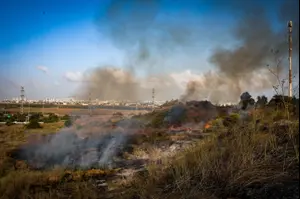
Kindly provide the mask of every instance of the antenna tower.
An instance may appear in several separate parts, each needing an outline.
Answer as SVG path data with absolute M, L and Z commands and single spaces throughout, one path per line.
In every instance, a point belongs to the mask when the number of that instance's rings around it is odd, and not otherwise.
M 91 93 L 89 93 L 89 100 L 88 98 L 89 102 L 88 108 L 89 110 L 89 114 L 91 117 L 92 113 L 92 104 Z
M 42 104 L 43 106 L 42 111 L 42 115 L 44 115 L 44 111 L 45 99 L 43 99 Z
M 155 90 L 153 87 L 152 92 L 152 112 L 154 110 L 155 100 Z
M 288 24 L 288 32 L 289 34 L 288 33 L 289 49 L 289 97 L 292 97 L 292 21 L 289 21 Z
M 21 86 L 21 94 L 20 95 L 21 99 L 20 114 L 23 114 L 24 112 L 24 105 L 23 107 L 24 103 L 25 91 L 23 86 Z

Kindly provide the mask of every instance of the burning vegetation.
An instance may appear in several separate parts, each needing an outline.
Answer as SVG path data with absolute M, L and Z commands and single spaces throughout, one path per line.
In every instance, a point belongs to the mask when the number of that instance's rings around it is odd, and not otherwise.
M 271 49 L 275 49 L 275 56 L 286 56 L 286 42 L 280 31 L 274 30 L 268 22 L 268 12 L 252 1 L 230 1 L 225 3 L 212 1 L 221 10 L 225 9 L 239 20 L 233 27 L 233 38 L 238 41 L 231 49 L 223 48 L 214 48 L 208 58 L 215 70 L 200 75 L 188 81 L 182 96 L 149 113 L 127 117 L 121 114 L 115 114 L 107 120 L 95 117 L 83 116 L 67 122 L 63 128 L 52 126 L 53 133 L 45 133 L 46 126 L 51 124 L 43 124 L 33 131 L 12 125 L 9 131 L 0 129 L 0 157 L 0 197 L 7 198 L 99 198 L 99 196 L 114 198 L 204 198 L 238 198 L 242 199 L 265 198 L 299 198 L 299 99 L 276 95 L 269 101 L 263 96 L 255 100 L 246 90 L 262 92 L 276 84 L 276 79 L 266 67 L 266 63 L 274 64 Z M 86 99 L 90 97 L 95 99 L 144 100 L 155 86 L 161 98 L 169 98 L 174 94 L 182 93 L 175 74 L 170 75 L 166 68 L 177 69 L 172 67 L 177 61 L 176 57 L 184 53 L 196 68 L 203 64 L 198 59 L 200 50 L 195 48 L 201 45 L 199 35 L 210 36 L 213 31 L 207 28 L 207 24 L 201 25 L 183 11 L 180 16 L 170 16 L 172 12 L 161 14 L 160 10 L 165 1 L 155 0 L 112 0 L 103 14 L 104 18 L 97 21 L 104 36 L 108 36 L 118 49 L 123 51 L 126 59 L 121 67 L 106 65 L 88 71 L 75 80 L 81 83 L 76 96 Z M 299 34 L 299 1 L 293 0 L 283 2 L 278 13 L 279 23 L 285 24 L 286 18 L 294 21 L 295 32 Z M 232 106 L 218 106 L 217 103 L 237 101 L 240 96 L 240 103 Z M 298 53 L 299 45 L 298 34 L 294 34 L 296 45 L 293 52 Z M 110 186 L 106 182 L 115 183 L 118 188 L 114 190 L 101 188 Z M 160 20 L 162 15 L 168 15 L 172 20 Z M 284 72 L 283 67 L 277 66 L 279 76 Z M 146 73 L 144 78 L 136 77 L 141 72 Z M 58 119 L 53 115 L 51 122 L 57 123 Z M 178 66 L 187 65 L 185 58 Z M 217 39 L 218 34 L 212 36 L 212 40 Z M 210 99 L 204 102 L 198 99 Z M 159 71 L 161 75 L 153 75 Z M 34 124 L 39 124 L 37 118 Z
M 145 115 L 137 115 L 130 118 L 118 113 L 111 116 L 119 120 L 98 121 L 97 117 L 82 117 L 72 121 L 71 126 L 66 127 L 56 133 L 28 137 L 26 143 L 6 153 L 9 155 L 5 163 L 15 169 L 11 174 L 7 169 L 2 170 L 2 176 L 10 182 L 15 181 L 9 176 L 16 172 L 27 171 L 32 173 L 32 181 L 26 181 L 35 193 L 48 192 L 51 188 L 59 193 L 65 189 L 55 187 L 68 186 L 75 182 L 79 187 L 81 183 L 87 183 L 96 189 L 90 190 L 92 194 L 111 194 L 107 189 L 107 182 L 118 181 L 123 178 L 127 179 L 126 185 L 133 189 L 123 190 L 120 186 L 118 191 L 127 193 L 122 198 L 139 196 L 144 199 L 149 195 L 156 195 L 161 198 L 165 198 L 165 193 L 153 191 L 150 181 L 166 188 L 168 194 L 172 192 L 179 194 L 177 187 L 168 187 L 167 182 L 173 184 L 180 182 L 187 185 L 187 187 L 181 185 L 180 189 L 189 192 L 188 186 L 195 186 L 187 181 L 181 182 L 181 179 L 189 178 L 193 181 L 200 181 L 197 176 L 206 182 L 198 185 L 196 189 L 206 193 L 213 193 L 223 198 L 223 194 L 232 195 L 242 198 L 248 194 L 255 196 L 250 190 L 256 191 L 261 194 L 261 189 L 270 182 L 263 180 L 275 176 L 278 183 L 287 178 L 294 187 L 294 179 L 297 166 L 297 152 L 292 148 L 298 145 L 297 138 L 299 134 L 298 123 L 293 120 L 298 118 L 297 113 L 290 111 L 288 116 L 282 111 L 285 107 L 278 107 L 273 104 L 276 97 L 262 106 L 261 101 L 253 101 L 250 93 L 242 93 L 240 105 L 220 107 L 207 101 L 191 101 L 186 103 L 178 102 L 167 108 L 162 107 Z M 279 157 L 282 153 L 281 144 L 288 146 L 288 159 L 283 160 Z M 245 185 L 243 178 L 250 178 L 259 183 L 255 188 L 253 184 Z M 288 166 L 282 172 L 282 161 L 288 162 Z M 21 195 L 21 189 L 11 192 L 6 193 L 12 197 L 17 191 Z M 146 165 L 152 165 L 155 171 L 147 169 Z M 257 164 L 266 165 L 255 171 Z M 79 193 L 75 191 L 71 193 L 65 192 L 68 196 Z M 231 166 L 216 166 L 227 163 Z M 246 170 L 244 174 L 235 171 Z M 283 177 L 277 176 L 274 172 L 280 173 Z M 261 177 L 261 170 L 266 174 Z M 289 104 L 289 106 L 296 106 L 296 104 Z M 174 171 L 181 171 L 175 175 Z M 129 174 L 133 180 L 129 181 Z M 36 188 L 42 186 L 43 190 Z M 239 188 L 233 190 L 232 186 Z M 110 127 L 116 125 L 115 129 Z M 223 186 L 219 185 L 220 180 Z M 289 121 L 285 120 L 289 116 Z M 220 175 L 224 175 L 221 180 Z M 198 194 L 191 192 L 188 194 Z

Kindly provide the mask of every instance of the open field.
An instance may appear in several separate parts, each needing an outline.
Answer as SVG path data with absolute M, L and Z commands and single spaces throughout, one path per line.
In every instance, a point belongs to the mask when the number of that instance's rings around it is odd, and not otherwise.
M 86 115 L 89 114 L 89 110 L 88 109 L 72 108 L 39 108 L 31 107 L 33 108 L 24 107 L 24 111 L 25 113 L 30 111 L 31 112 L 36 112 L 53 113 L 61 115 L 70 114 Z M 148 111 L 142 110 L 131 110 L 107 109 L 103 109 L 97 108 L 99 109 L 93 109 L 92 114 L 95 115 L 111 115 L 115 112 L 121 112 L 125 115 L 132 114 L 146 113 Z M 8 108 L 4 110 L 6 111 L 15 113 L 20 111 L 20 108 Z

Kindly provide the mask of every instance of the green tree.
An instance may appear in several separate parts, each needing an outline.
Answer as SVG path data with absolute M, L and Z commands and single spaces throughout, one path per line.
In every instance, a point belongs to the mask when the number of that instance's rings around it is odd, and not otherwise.
M 257 108 L 262 108 L 266 106 L 268 102 L 268 101 L 267 97 L 263 95 L 264 96 L 259 96 L 257 97 L 257 101 L 255 105 Z
M 255 101 L 252 97 L 248 92 L 244 92 L 240 97 L 240 103 L 239 103 L 241 107 L 242 110 L 244 110 L 255 104 Z

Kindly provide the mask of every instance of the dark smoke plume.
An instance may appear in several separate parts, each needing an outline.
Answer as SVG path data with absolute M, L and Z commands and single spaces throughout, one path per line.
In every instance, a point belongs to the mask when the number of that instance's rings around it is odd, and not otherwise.
M 115 46 L 126 54 L 122 67 L 127 75 L 121 82 L 118 77 L 109 73 L 101 67 L 94 70 L 84 84 L 81 94 L 94 93 L 94 98 L 105 99 L 117 98 L 121 100 L 125 99 L 138 100 L 145 98 L 149 100 L 151 92 L 147 80 L 151 79 L 158 71 L 161 75 L 155 79 L 158 85 L 166 100 L 172 92 L 180 95 L 178 87 L 170 77 L 170 68 L 177 69 L 169 62 L 175 59 L 179 52 L 186 55 L 191 59 L 202 52 L 196 50 L 195 46 L 199 45 L 205 39 L 215 41 L 211 35 L 214 27 L 211 23 L 209 29 L 206 24 L 202 24 L 196 19 L 190 18 L 178 5 L 176 17 L 164 12 L 162 8 L 167 5 L 167 1 L 151 0 L 112 0 L 102 18 L 97 21 L 100 32 L 109 37 Z M 298 15 L 298 4 L 297 0 L 283 1 L 282 9 L 275 12 L 282 27 L 275 32 L 264 8 L 269 7 L 258 2 L 248 1 L 226 1 L 226 4 L 215 0 L 220 9 L 225 9 L 236 18 L 239 19 L 233 31 L 233 36 L 239 43 L 233 49 L 221 48 L 215 49 L 208 61 L 213 64 L 216 70 L 204 74 L 197 79 L 189 82 L 185 92 L 181 97 L 182 101 L 201 99 L 205 98 L 213 102 L 237 102 L 240 95 L 245 89 L 251 92 L 258 91 L 264 91 L 271 88 L 275 83 L 275 78 L 267 69 L 266 64 L 274 65 L 274 56 L 269 50 L 280 50 L 277 56 L 285 57 L 288 50 L 286 35 L 286 26 L 287 20 L 294 20 L 294 41 L 297 46 L 293 49 L 296 56 L 298 49 Z M 136 74 L 141 72 L 145 74 L 145 80 L 137 79 Z M 192 1 L 181 2 L 181 7 L 191 4 Z M 201 68 L 201 62 L 193 64 Z M 148 85 L 141 87 L 141 81 Z M 166 84 L 159 84 L 159 82 L 167 82 Z M 168 4 L 173 7 L 176 3 Z M 185 65 L 181 68 L 191 67 Z M 220 23 L 220 18 L 216 22 Z
M 267 19 L 266 13 L 263 8 L 252 1 L 251 5 L 245 1 L 245 4 L 240 2 L 232 1 L 232 7 L 243 13 L 239 15 L 240 20 L 235 28 L 234 33 L 235 37 L 241 44 L 232 50 L 221 48 L 216 49 L 209 60 L 217 67 L 217 74 L 213 75 L 207 75 L 200 81 L 189 82 L 187 88 L 186 93 L 182 97 L 183 100 L 193 99 L 194 98 L 203 97 L 203 93 L 215 102 L 224 98 L 229 101 L 235 101 L 245 88 L 256 90 L 261 90 L 271 88 L 274 83 L 274 78 L 271 73 L 266 72 L 266 64 L 274 59 L 274 55 L 269 50 L 274 49 L 280 53 L 276 56 L 286 56 L 288 51 L 287 38 L 283 33 L 286 32 L 286 26 L 278 32 L 273 31 L 271 25 L 271 21 Z M 278 13 L 280 19 L 280 23 L 286 25 L 288 20 L 294 20 L 294 29 L 297 34 L 294 34 L 295 45 L 294 52 L 298 55 L 299 44 L 298 39 L 299 25 L 299 11 L 298 13 L 299 2 L 295 0 L 291 0 L 283 2 L 283 7 Z M 210 92 L 204 92 L 209 88 Z M 259 73 L 264 73 L 264 75 L 259 75 Z
M 150 99 L 151 90 L 150 85 L 154 85 L 161 98 L 167 99 L 176 92 L 177 96 L 179 91 L 172 78 L 166 73 L 164 68 L 166 60 L 171 58 L 176 51 L 185 50 L 192 46 L 199 31 L 196 26 L 192 26 L 187 17 L 182 14 L 182 20 L 186 20 L 188 23 L 178 23 L 175 17 L 165 17 L 166 13 L 161 12 L 162 5 L 162 1 L 158 0 L 130 0 L 126 1 L 120 0 L 113 0 L 106 10 L 103 19 L 98 19 L 97 24 L 101 33 L 107 36 L 117 48 L 125 52 L 125 59 L 122 68 L 127 74 L 121 83 L 117 77 L 111 73 L 120 67 L 114 66 L 108 68 L 113 68 L 109 73 L 106 66 L 101 66 L 92 71 L 83 84 L 82 93 L 87 99 L 87 93 L 92 93 L 96 98 L 108 100 L 108 99 L 133 100 Z M 139 72 L 145 74 L 144 80 L 137 80 L 135 74 Z M 159 70 L 159 76 L 156 75 Z M 155 78 L 155 82 L 151 81 Z
M 91 94 L 91 98 L 97 98 L 103 100 L 120 100 L 118 99 L 135 100 L 136 98 L 136 93 L 138 85 L 132 74 L 128 72 L 108 66 L 109 67 L 98 68 L 94 69 L 90 72 L 89 72 L 84 75 L 82 93 L 84 98 L 87 98 Z
M 80 95 L 76 95 L 84 99 L 88 99 L 90 95 L 94 99 L 96 98 L 100 100 L 131 100 L 129 101 L 144 100 L 151 99 L 152 88 L 155 88 L 156 92 L 163 98 L 167 99 L 168 97 L 172 96 L 176 97 L 178 94 L 178 89 L 174 88 L 175 83 L 173 79 L 169 76 L 163 74 L 148 76 L 142 79 L 139 79 L 135 76 L 131 72 L 113 67 L 105 66 L 98 68 L 96 68 L 88 72 L 83 76 L 82 83 L 80 90 Z

